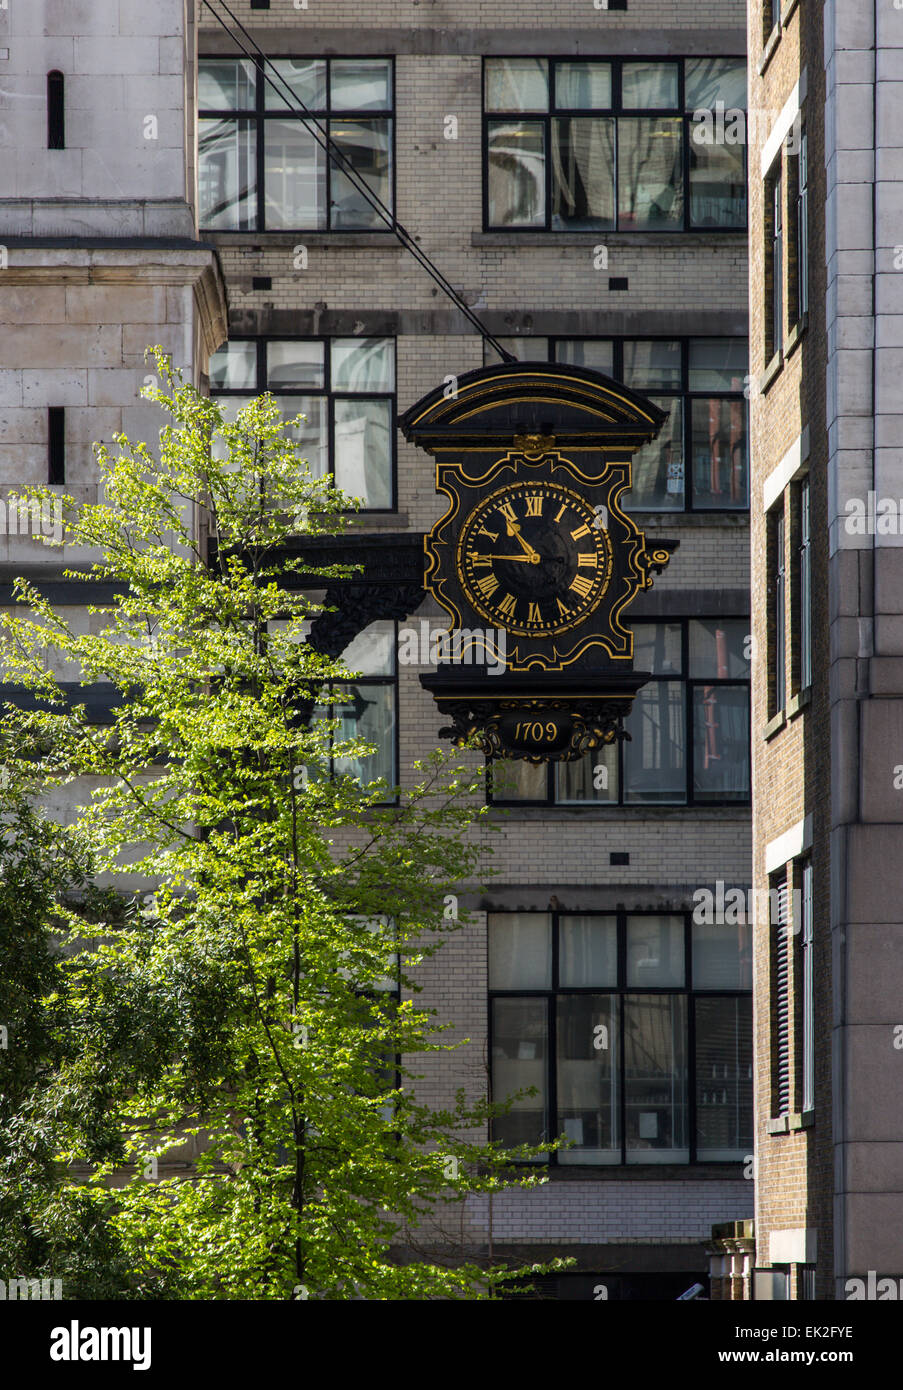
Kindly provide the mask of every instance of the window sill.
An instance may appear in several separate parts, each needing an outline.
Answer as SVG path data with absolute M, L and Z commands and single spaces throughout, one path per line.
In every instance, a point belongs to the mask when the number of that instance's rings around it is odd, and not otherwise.
M 624 507 L 640 530 L 671 530 L 675 525 L 686 527 L 723 526 L 728 527 L 747 527 L 749 523 L 749 509 L 679 511 L 649 511 Z
M 588 820 L 606 821 L 645 818 L 655 820 L 668 820 L 690 818 L 697 820 L 725 820 L 727 814 L 734 810 L 739 820 L 746 821 L 750 814 L 750 802 L 737 802 L 689 804 L 683 803 L 659 804 L 599 804 L 588 802 L 567 805 L 547 803 L 486 803 L 489 819 L 501 823 L 514 820 L 535 821 L 568 821 L 578 817 Z
M 319 247 L 336 248 L 341 247 L 356 248 L 369 247 L 386 249 L 400 252 L 403 248 L 391 231 L 378 232 L 366 231 L 330 232 L 312 231 L 280 232 L 259 231 L 237 232 L 218 232 L 204 229 L 203 235 L 217 248 L 241 247 L 247 249 L 263 251 L 279 248 L 293 248 L 299 244 L 309 248 Z
M 787 22 L 798 7 L 799 0 L 787 0 L 786 7 L 782 15 L 781 22 L 781 26 L 782 32 L 787 26 Z
M 794 718 L 811 703 L 812 688 L 811 685 L 799 691 L 792 697 L 788 703 L 786 712 L 788 721 Z
M 768 741 L 781 729 L 786 725 L 786 716 L 785 712 L 782 708 L 767 722 L 762 731 L 762 737 L 764 741 Z
M 407 528 L 409 524 L 408 512 L 392 511 L 367 513 L 355 512 L 349 517 L 349 523 L 345 535 L 350 534 L 365 528 Z
M 764 45 L 762 55 L 757 66 L 758 75 L 763 76 L 768 66 L 780 40 L 782 29 L 781 24 L 777 23 L 773 28 L 769 36 Z
M 697 246 L 711 248 L 719 239 L 725 247 L 736 248 L 738 237 L 747 237 L 747 228 L 727 229 L 650 232 L 644 231 L 631 232 L 598 230 L 577 232 L 567 231 L 498 229 L 471 232 L 472 247 L 527 246 L 586 246 L 603 245 L 607 248 L 647 246 Z
M 807 330 L 808 326 L 808 313 L 805 313 L 793 326 L 788 337 L 784 352 L 784 361 L 789 360 L 801 341 Z
M 797 1132 L 815 1126 L 815 1113 L 813 1109 L 801 1112 L 795 1112 L 766 1120 L 765 1127 L 767 1133 L 772 1136 L 780 1134 Z
M 760 393 L 765 394 L 782 370 L 784 362 L 782 350 L 778 349 L 758 379 L 758 385 Z

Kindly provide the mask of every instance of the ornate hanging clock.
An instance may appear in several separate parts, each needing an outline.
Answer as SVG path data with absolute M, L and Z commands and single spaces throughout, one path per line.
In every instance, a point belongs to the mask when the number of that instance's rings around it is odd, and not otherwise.
M 460 740 L 476 737 L 488 754 L 532 758 L 572 759 L 618 736 L 635 692 L 648 676 L 632 670 L 632 633 L 622 620 L 623 610 L 667 563 L 675 542 L 660 542 L 653 551 L 620 502 L 631 485 L 631 454 L 655 435 L 666 417 L 651 402 L 595 371 L 556 364 L 515 363 L 474 372 L 418 402 L 400 421 L 405 435 L 436 456 L 436 489 L 448 499 L 447 510 L 425 538 L 425 586 L 450 617 L 451 632 L 467 639 L 456 644 L 456 658 L 420 679 L 454 723 L 444 732 Z M 504 653 L 504 670 L 471 664 L 474 652 Z

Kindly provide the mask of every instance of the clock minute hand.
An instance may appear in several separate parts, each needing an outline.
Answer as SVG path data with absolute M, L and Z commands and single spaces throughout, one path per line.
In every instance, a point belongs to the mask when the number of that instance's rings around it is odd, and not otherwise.
M 504 555 L 498 555 L 494 554 L 490 557 L 485 557 L 495 561 L 509 561 L 536 564 L 540 562 L 541 557 L 537 551 L 531 549 L 530 554 Z

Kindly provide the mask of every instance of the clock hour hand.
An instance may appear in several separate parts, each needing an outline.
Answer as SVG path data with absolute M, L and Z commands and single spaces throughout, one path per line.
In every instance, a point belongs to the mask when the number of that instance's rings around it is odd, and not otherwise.
M 522 537 L 520 533 L 520 526 L 515 522 L 511 521 L 506 518 L 507 532 L 508 536 L 517 539 L 518 543 L 522 546 L 527 556 L 532 563 L 536 563 L 540 559 L 538 552 L 527 542 Z

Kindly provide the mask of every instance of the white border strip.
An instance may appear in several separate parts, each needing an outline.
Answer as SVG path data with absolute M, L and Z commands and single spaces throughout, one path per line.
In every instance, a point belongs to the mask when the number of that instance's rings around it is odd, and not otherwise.
M 766 478 L 763 485 L 763 509 L 767 512 L 782 495 L 787 485 L 792 482 L 808 459 L 810 450 L 810 434 L 808 424 L 788 450 L 774 470 Z
M 811 847 L 813 836 L 813 818 L 811 812 L 802 820 L 781 835 L 767 844 L 765 850 L 765 870 L 767 874 L 772 874 Z
M 807 86 L 807 70 L 804 68 L 790 95 L 784 105 L 761 151 L 761 177 L 765 178 L 784 140 L 790 131 L 806 98 Z

